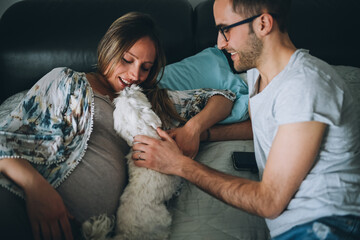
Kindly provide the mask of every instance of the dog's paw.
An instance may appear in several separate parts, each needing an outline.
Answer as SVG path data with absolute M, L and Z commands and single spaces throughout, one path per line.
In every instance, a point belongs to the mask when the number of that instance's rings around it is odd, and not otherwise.
M 113 230 L 114 224 L 114 218 L 110 218 L 106 215 L 105 214 L 95 217 L 93 217 L 86 221 L 82 224 L 82 229 L 83 235 L 86 240 L 105 240 L 107 239 L 107 235 Z

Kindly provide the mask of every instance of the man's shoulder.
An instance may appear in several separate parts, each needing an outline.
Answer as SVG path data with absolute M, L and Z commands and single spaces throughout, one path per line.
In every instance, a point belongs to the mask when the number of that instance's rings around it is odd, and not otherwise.
M 296 55 L 291 63 L 289 63 L 288 70 L 285 75 L 288 80 L 293 79 L 299 83 L 312 84 L 320 82 L 327 82 L 335 80 L 341 78 L 334 68 L 326 62 L 312 55 L 307 51 L 299 51 Z
M 330 74 L 335 71 L 334 70 L 332 66 L 323 60 L 317 57 L 312 55 L 308 50 L 302 49 L 298 49 L 295 54 L 292 65 L 292 70 L 296 73 L 301 74 L 312 74 L 309 76 L 314 76 L 321 75 L 325 72 L 329 74 Z

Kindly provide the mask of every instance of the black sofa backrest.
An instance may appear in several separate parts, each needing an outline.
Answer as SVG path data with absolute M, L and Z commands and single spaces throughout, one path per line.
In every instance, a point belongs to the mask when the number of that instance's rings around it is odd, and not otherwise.
M 166 54 L 168 63 L 176 62 L 194 53 L 193 36 L 193 8 L 187 0 L 115 0 L 89 1 L 70 0 L 66 1 L 27 1 L 17 2 L 6 11 L 0 21 L 0 74 L 1 102 L 10 95 L 30 87 L 45 74 L 55 67 L 69 67 L 79 71 L 92 71 L 97 61 L 96 51 L 98 43 L 112 22 L 124 14 L 131 11 L 138 11 L 150 14 L 157 23 Z
M 347 65 L 360 67 L 360 36 L 358 32 L 360 29 L 360 22 L 359 18 L 360 10 L 360 0 L 354 0 L 293 0 L 291 13 L 289 34 L 296 47 L 309 49 L 311 54 L 320 58 L 334 65 Z
M 117 18 L 130 11 L 139 11 L 151 14 L 159 26 L 164 45 L 168 63 L 173 63 L 216 44 L 217 36 L 213 14 L 213 0 L 208 0 L 200 3 L 194 10 L 187 0 L 51 0 L 26 0 L 15 4 L 6 11 L 0 21 L 0 103 L 12 94 L 29 88 L 42 76 L 55 67 L 70 67 L 78 71 L 88 71 L 93 70 L 96 59 L 96 50 L 98 42 L 112 22 Z M 358 18 L 360 11 L 360 0 L 293 0 L 290 22 L 290 36 L 297 47 L 309 49 L 312 54 L 334 65 L 347 65 L 360 67 L 360 39 L 357 33 L 360 28 L 360 22 Z

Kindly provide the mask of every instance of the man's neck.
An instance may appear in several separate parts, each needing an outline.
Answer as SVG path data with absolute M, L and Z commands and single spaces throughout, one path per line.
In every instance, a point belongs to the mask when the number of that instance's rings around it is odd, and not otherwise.
M 265 42 L 262 55 L 259 60 L 257 68 L 260 73 L 262 83 L 265 87 L 270 83 L 272 79 L 280 73 L 288 64 L 291 57 L 296 50 L 295 46 L 293 44 L 287 34 L 283 34 L 279 37 L 270 41 Z

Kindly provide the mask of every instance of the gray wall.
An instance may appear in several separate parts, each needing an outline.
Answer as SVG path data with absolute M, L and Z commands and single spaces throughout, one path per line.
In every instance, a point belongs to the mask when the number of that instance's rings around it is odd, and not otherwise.
M 206 1 L 204 0 L 188 0 L 193 7 L 193 8 L 198 4 L 201 2 Z
M 0 0 L 0 17 L 2 16 L 6 9 L 12 5 L 13 4 L 22 0 Z M 194 7 L 199 3 L 205 0 L 188 0 L 193 7 Z
M 6 9 L 16 2 L 22 1 L 20 0 L 1 0 L 0 3 L 0 17 L 2 16 Z

